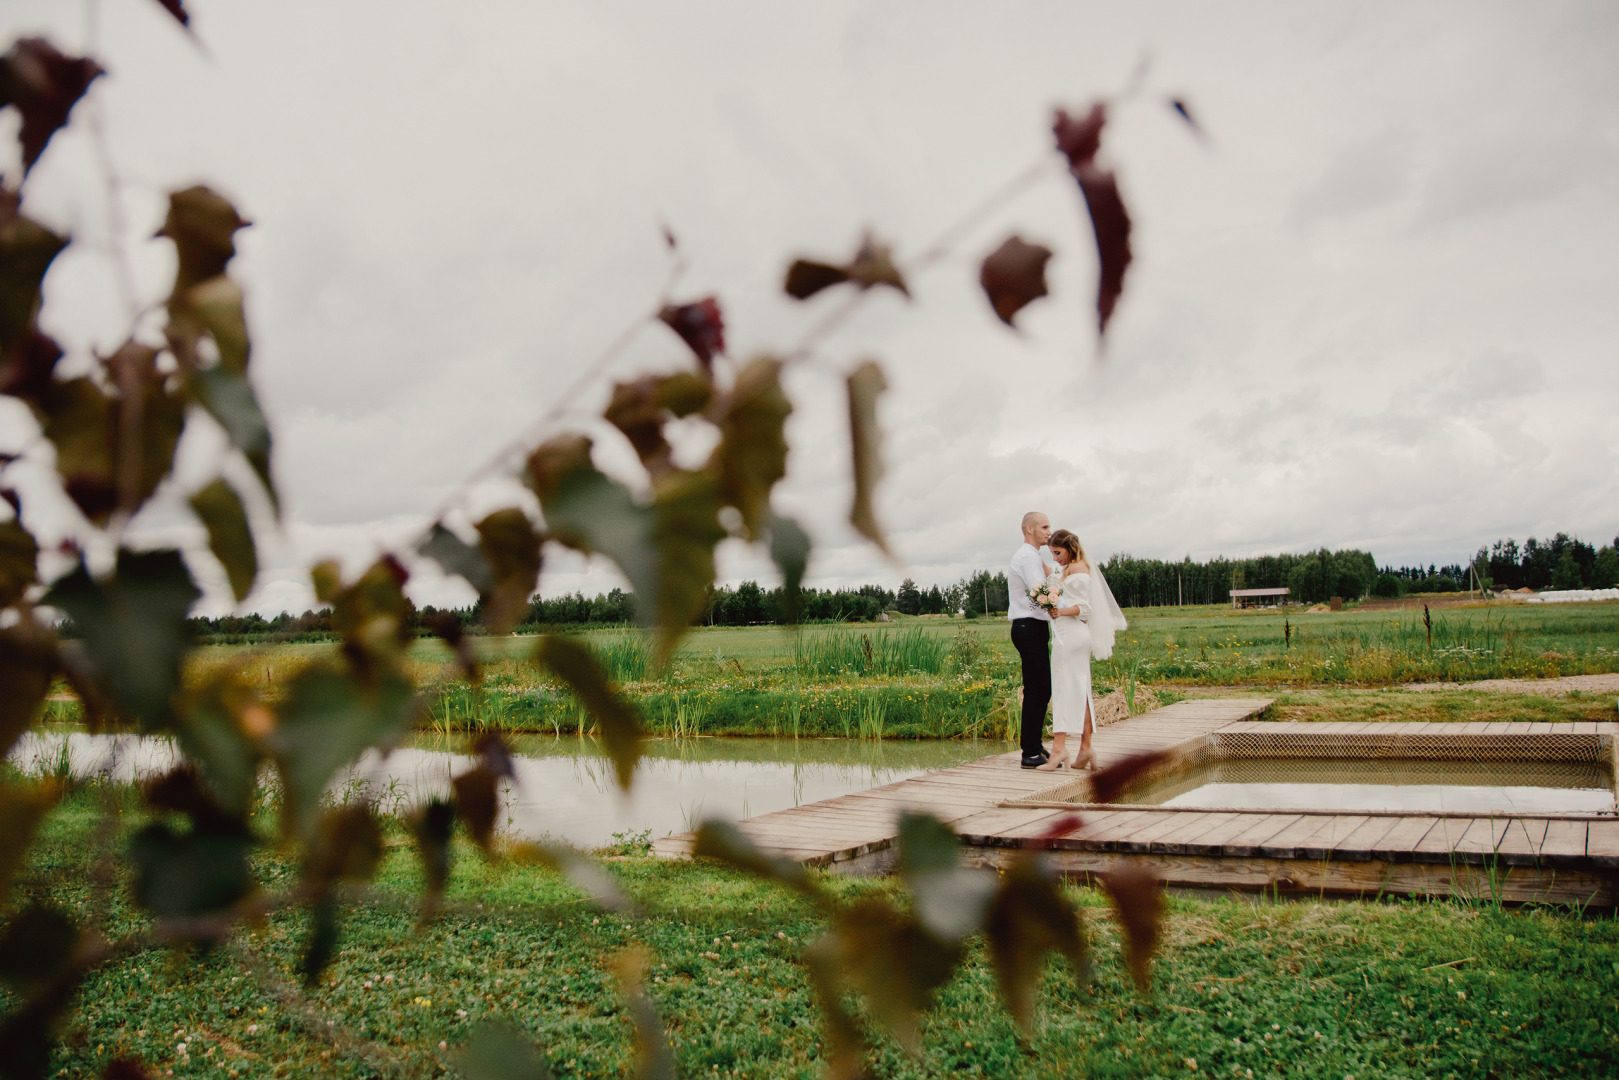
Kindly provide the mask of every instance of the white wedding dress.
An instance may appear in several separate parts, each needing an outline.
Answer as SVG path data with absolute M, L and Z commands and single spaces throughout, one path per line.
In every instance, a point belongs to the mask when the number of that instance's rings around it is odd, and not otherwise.
M 1064 580 L 1061 566 L 1047 579 L 1054 592 L 1061 589 L 1057 604 L 1058 608 L 1080 607 L 1080 615 L 1055 617 L 1052 621 L 1052 648 L 1051 655 L 1053 732 L 1081 735 L 1088 715 L 1094 728 L 1094 705 L 1091 687 L 1092 638 L 1088 622 L 1091 612 L 1091 576 L 1086 573 L 1073 573 Z

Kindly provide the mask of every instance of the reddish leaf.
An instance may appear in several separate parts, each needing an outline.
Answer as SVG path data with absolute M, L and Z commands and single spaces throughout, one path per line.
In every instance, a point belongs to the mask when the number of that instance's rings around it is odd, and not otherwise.
M 872 501 L 883 470 L 880 458 L 880 434 L 876 417 L 877 397 L 888 388 L 881 369 L 875 362 L 865 361 L 847 379 L 853 467 L 854 497 L 850 513 L 850 521 L 858 531 L 886 552 L 886 541 L 876 519 Z
M 483 760 L 485 766 L 496 776 L 515 780 L 516 776 L 514 764 L 509 747 L 498 733 L 490 732 L 477 737 L 472 748 Z
M 1125 274 L 1132 260 L 1130 241 L 1131 221 L 1120 195 L 1115 174 L 1089 166 L 1076 170 L 1076 176 L 1085 198 L 1094 229 L 1099 259 L 1097 307 L 1099 334 L 1104 336 L 1118 298 L 1122 291 Z
M 152 1080 L 152 1075 L 137 1061 L 133 1059 L 120 1057 L 111 1062 L 106 1066 L 101 1075 L 102 1080 Z
M 189 28 L 190 16 L 186 10 L 182 0 L 155 0 L 161 6 L 183 26 Z
M 1150 981 L 1150 962 L 1156 948 L 1163 914 L 1164 898 L 1162 883 L 1147 869 L 1127 867 L 1101 876 L 1101 882 L 1116 910 L 1124 933 L 1127 958 L 1133 979 L 1139 989 L 1146 990 Z
M 20 195 L 0 182 L 0 356 L 7 367 L 14 363 L 12 352 L 29 333 L 38 330 L 34 322 L 39 300 L 41 282 L 54 259 L 69 241 L 20 213 Z
M 0 607 L 10 606 L 23 597 L 27 589 L 37 581 L 37 567 L 38 545 L 34 537 L 16 518 L 0 523 Z
M 680 336 L 692 350 L 706 371 L 711 370 L 714 356 L 725 353 L 724 321 L 717 299 L 712 296 L 688 304 L 665 306 L 660 313 L 659 318 Z
M 879 285 L 888 285 L 909 296 L 908 288 L 900 272 L 892 260 L 891 250 L 888 246 L 877 243 L 872 234 L 868 233 L 863 236 L 861 245 L 848 268 L 850 279 L 864 289 Z
M 37 160 L 56 131 L 67 124 L 70 111 L 83 95 L 92 81 L 105 72 L 93 59 L 67 57 L 43 38 L 18 39 L 7 52 L 0 56 L 0 108 L 13 105 L 21 114 L 22 122 L 19 134 L 25 176 Z
M 1071 169 L 1076 170 L 1091 163 L 1099 149 L 1101 134 L 1107 118 L 1106 103 L 1098 101 L 1094 104 L 1088 114 L 1081 118 L 1072 117 L 1064 110 L 1057 110 L 1053 127 L 1057 148 L 1067 157 Z
M 1044 968 L 1046 954 L 1056 950 L 1068 958 L 1081 985 L 1089 976 L 1087 945 L 1078 914 L 1062 892 L 1059 878 L 1034 857 L 1020 854 L 1004 871 L 985 923 L 992 964 L 1005 1005 L 1019 1026 L 1027 1033 L 1031 1029 L 1034 1007 L 1034 992 Z
M 30 618 L 0 629 L 0 758 L 9 753 L 14 743 L 35 720 L 46 697 L 57 666 L 57 643 L 54 635 Z
M 1030 839 L 1039 842 L 1047 842 L 1064 837 L 1084 827 L 1083 819 L 1078 814 L 1062 814 L 1056 818 L 1043 830 Z
M 1168 760 L 1170 755 L 1161 749 L 1130 757 L 1098 770 L 1090 775 L 1093 803 L 1111 803 L 1129 783 L 1142 773 Z
M 450 803 L 434 798 L 411 817 L 410 826 L 415 838 L 423 866 L 424 880 L 423 922 L 431 922 L 436 914 L 439 901 L 448 882 L 452 859 L 451 839 L 455 817 L 455 810 Z
M 340 880 L 367 881 L 373 877 L 385 853 L 385 843 L 381 829 L 369 806 L 363 802 L 328 810 L 321 819 L 317 844 L 305 872 L 305 878 L 321 893 Z
M 635 449 L 643 465 L 655 476 L 672 468 L 671 449 L 663 433 L 663 428 L 670 418 L 690 415 L 708 404 L 712 394 L 710 384 L 690 372 L 666 376 L 646 376 L 632 382 L 615 384 L 610 402 L 602 416 L 623 433 Z
M 916 922 L 901 915 L 885 901 L 871 897 L 838 914 L 829 937 L 842 978 L 862 996 L 871 1014 L 912 1054 L 921 1053 L 918 1020 L 931 1005 L 935 991 L 949 980 L 961 958 L 961 946 L 940 940 Z
M 1048 295 L 1045 273 L 1046 264 L 1052 255 L 1051 250 L 1041 245 L 1028 243 L 1013 235 L 982 261 L 980 282 L 998 317 L 1009 326 L 1014 325 L 1012 316 L 1035 299 Z
M 36 408 L 48 394 L 53 381 L 52 376 L 55 364 L 64 353 L 53 339 L 35 330 L 27 332 L 0 362 L 0 393 L 14 396 L 27 401 Z
M 793 262 L 789 267 L 784 285 L 785 292 L 796 299 L 804 300 L 824 289 L 849 280 L 849 272 L 844 268 L 824 263 L 800 259 Z
M 455 813 L 466 825 L 473 839 L 486 854 L 490 853 L 494 827 L 499 811 L 498 777 L 485 765 L 481 764 L 453 778 L 452 785 L 455 797 Z

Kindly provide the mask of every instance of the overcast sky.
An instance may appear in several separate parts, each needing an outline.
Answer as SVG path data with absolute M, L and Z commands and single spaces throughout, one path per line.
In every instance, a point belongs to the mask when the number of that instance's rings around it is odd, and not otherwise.
M 248 289 L 255 380 L 274 427 L 285 518 L 250 608 L 300 610 L 311 601 L 302 567 L 330 555 L 354 568 L 414 535 L 472 471 L 536 417 L 660 292 L 668 267 L 658 223 L 670 224 L 691 261 L 680 296 L 719 295 L 734 358 L 788 348 L 833 299 L 794 303 L 779 288 L 792 256 L 846 257 L 867 225 L 907 257 L 1050 148 L 1051 109 L 1118 92 L 1148 57 L 1144 91 L 1119 108 L 1103 142 L 1135 221 L 1135 257 L 1102 360 L 1094 343 L 1095 254 L 1077 189 L 1058 165 L 912 282 L 913 300 L 878 294 L 790 381 L 792 454 L 778 506 L 804 520 L 817 542 L 810 584 L 948 582 L 1010 556 L 1022 511 L 1040 508 L 1099 553 L 1196 558 L 1354 545 L 1392 564 L 1457 561 L 1493 538 L 1570 531 L 1601 544 L 1619 531 L 1614 408 L 1619 392 L 1619 6 L 1592 4 L 613 3 L 188 0 L 201 50 L 148 0 L 101 0 L 98 54 L 110 72 L 86 102 L 105 116 L 140 301 L 163 297 L 173 272 L 169 245 L 145 240 L 162 220 L 165 191 L 204 180 L 252 218 L 233 271 Z M 25 207 L 81 239 L 47 277 L 45 324 L 79 355 L 117 343 L 128 327 L 108 244 L 105 183 L 81 109 L 30 176 Z M 887 368 L 885 479 L 878 506 L 902 562 L 892 563 L 852 534 L 841 372 L 870 355 Z M 1053 247 L 1052 296 L 1025 309 L 1020 335 L 996 322 L 977 286 L 977 261 L 1011 231 Z M 68 52 L 86 47 L 86 7 L 61 0 L 6 0 L 5 38 L 43 31 Z M 542 592 L 595 591 L 620 581 L 611 567 L 561 555 L 549 561 Z M 688 363 L 678 339 L 651 326 L 612 372 Z M 418 603 L 467 603 L 471 592 L 424 566 L 410 584 Z M 777 580 L 760 552 L 727 542 L 720 577 Z M 180 490 L 209 480 L 216 447 L 202 430 L 185 447 Z M 138 523 L 147 539 L 201 534 L 160 505 Z M 513 487 L 486 483 L 468 501 L 475 513 L 509 502 Z M 229 609 L 221 571 L 199 557 L 213 612 Z M 1200 141 L 1162 103 L 1181 94 L 1208 131 Z M 48 534 L 66 519 L 40 495 L 28 514 Z M 0 436 L 21 443 L 30 421 L 0 409 Z M 610 469 L 634 458 L 602 434 L 598 461 Z M 599 409 L 606 378 L 583 401 Z

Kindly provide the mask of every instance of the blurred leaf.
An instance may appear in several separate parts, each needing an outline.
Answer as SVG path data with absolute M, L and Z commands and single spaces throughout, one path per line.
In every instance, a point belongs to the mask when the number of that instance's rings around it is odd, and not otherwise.
M 252 884 L 249 855 L 254 840 L 244 827 L 197 827 L 178 833 L 163 823 L 152 823 L 143 828 L 132 837 L 129 855 L 135 873 L 131 892 L 136 903 L 160 918 L 176 918 L 209 914 L 230 906 L 248 893 Z
M 448 882 L 452 857 L 451 840 L 455 818 L 454 808 L 449 802 L 434 798 L 411 816 L 410 825 L 422 860 L 425 886 L 422 922 L 430 922 L 436 913 L 439 900 Z
M 21 599 L 28 587 L 37 581 L 37 564 L 38 544 L 30 532 L 15 519 L 0 523 L 0 607 L 7 607 Z
M 1129 757 L 1092 773 L 1090 779 L 1092 802 L 1101 803 L 1113 803 L 1122 791 L 1141 774 L 1169 760 L 1169 756 L 1165 751 L 1155 750 Z
M 853 465 L 854 497 L 849 519 L 858 531 L 884 551 L 888 550 L 882 531 L 876 520 L 872 502 L 877 484 L 884 473 L 880 458 L 880 430 L 877 423 L 876 406 L 878 396 L 888 388 L 881 368 L 875 362 L 865 361 L 847 379 Z
M 184 6 L 183 0 L 155 0 L 159 4 L 183 26 L 189 29 L 190 17 Z
M 812 545 L 808 534 L 795 520 L 772 513 L 769 522 L 771 557 L 783 574 L 783 612 L 788 623 L 795 623 L 799 615 L 801 599 L 801 587 Z
M 156 1080 L 136 1059 L 120 1057 L 115 1059 L 106 1066 L 101 1075 L 101 1080 Z
M 49 690 L 56 667 L 56 640 L 53 634 L 29 618 L 8 627 L 0 628 L 0 758 L 4 758 L 20 736 L 36 719 Z
M 194 823 L 204 828 L 229 831 L 241 825 L 243 819 L 226 814 L 203 782 L 195 767 L 188 763 L 183 763 L 163 774 L 146 779 L 141 785 L 142 796 L 149 807 L 162 812 L 183 814 L 191 818 Z
M 644 981 L 649 956 L 644 950 L 630 949 L 619 953 L 612 962 L 634 1027 L 635 1075 L 643 1080 L 675 1080 L 677 1074 L 674 1056 L 661 1021 L 645 990 Z
M 445 572 L 463 577 L 481 596 L 489 594 L 494 586 L 494 575 L 489 562 L 480 547 L 467 543 L 440 523 L 435 523 L 426 539 L 417 548 L 418 553 L 435 561 Z
M 228 200 L 206 187 L 200 185 L 171 193 L 168 213 L 164 225 L 156 235 L 169 238 L 175 245 L 178 258 L 176 282 L 172 297 L 181 299 L 190 288 L 224 274 L 230 259 L 235 256 L 234 233 L 249 224 Z
M 318 849 L 309 875 L 316 881 L 328 884 L 340 880 L 360 882 L 371 880 L 383 858 L 385 846 L 382 831 L 370 807 L 362 803 L 330 809 L 321 818 Z
M 486 855 L 491 854 L 491 843 L 499 809 L 498 776 L 481 764 L 451 779 L 456 813 L 466 826 L 473 839 Z
M 714 858 L 743 871 L 789 887 L 816 901 L 824 901 L 825 897 L 802 864 L 789 858 L 769 854 L 762 850 L 734 824 L 707 819 L 701 823 L 695 835 L 692 853 L 694 857 Z
M 517 861 L 533 863 L 559 871 L 576 887 L 585 893 L 596 906 L 606 910 L 629 913 L 639 911 L 639 905 L 621 889 L 615 878 L 602 866 L 589 856 L 565 845 L 528 843 L 513 849 L 513 856 Z
M 1093 226 L 1099 257 L 1097 308 L 1099 336 L 1104 335 L 1122 289 L 1125 274 L 1132 260 L 1130 241 L 1131 222 L 1120 195 L 1115 174 L 1092 166 L 1087 166 L 1076 171 L 1076 178 L 1082 190 Z
M 648 375 L 634 381 L 614 384 L 612 396 L 603 416 L 626 436 L 650 474 L 657 475 L 672 468 L 671 449 L 663 434 L 663 426 L 672 417 L 688 416 L 706 407 L 712 395 L 712 388 L 706 380 L 687 371 L 669 375 Z
M 481 675 L 476 655 L 471 647 L 471 640 L 456 613 L 451 611 L 437 611 L 423 617 L 423 625 L 447 644 L 454 653 L 464 675 L 471 684 L 478 685 Z
M 839 951 L 831 937 L 823 936 L 806 949 L 804 959 L 825 1021 L 827 1038 L 827 1080 L 863 1080 L 868 1075 L 864 1066 L 864 1041 L 855 1020 L 843 1003 L 843 986 L 839 970 Z
M 576 641 L 553 635 L 540 636 L 534 655 L 536 660 L 564 681 L 575 696 L 596 720 L 603 746 L 614 766 L 619 785 L 625 791 L 629 790 L 641 751 L 642 730 L 637 712 L 631 704 L 611 686 L 604 671 L 588 648 Z
M 956 943 L 978 929 L 997 886 L 995 875 L 989 872 L 966 867 L 961 864 L 959 839 L 950 828 L 929 814 L 906 811 L 901 814 L 898 834 L 900 874 L 912 896 L 913 907 L 920 925 L 944 943 Z
M 0 909 L 6 903 L 17 871 L 22 867 L 28 848 L 40 822 L 61 796 L 59 787 L 53 783 L 26 784 L 22 783 L 8 783 L 0 786 Z
M 486 732 L 478 737 L 473 744 L 473 751 L 481 757 L 485 766 L 497 777 L 504 777 L 515 781 L 516 777 L 515 765 L 509 749 L 501 735 L 495 732 Z
M 19 135 L 25 176 L 39 158 L 54 133 L 67 124 L 70 111 L 86 91 L 92 81 L 105 72 L 93 59 L 67 57 L 43 38 L 27 37 L 16 40 L 5 54 L 0 55 L 0 108 L 15 107 L 21 116 Z
M 339 908 L 335 899 L 327 893 L 310 905 L 310 927 L 300 961 L 300 970 L 305 986 L 311 988 L 315 986 L 335 955 L 339 937 Z
M 799 259 L 790 264 L 784 284 L 784 290 L 795 299 L 804 300 L 829 287 L 850 280 L 847 269 L 825 263 Z
M 722 502 L 715 477 L 705 472 L 674 471 L 656 480 L 652 505 L 654 528 L 652 550 L 656 556 L 653 576 L 659 663 L 667 662 L 685 631 L 705 611 L 715 576 L 714 548 L 727 535 L 718 518 Z M 637 597 L 648 595 L 637 588 Z M 633 583 L 636 575 L 626 571 Z
M 170 324 L 169 333 L 171 341 L 192 360 L 196 360 L 194 349 L 204 335 L 215 342 L 220 369 L 235 375 L 245 375 L 249 361 L 250 343 L 245 316 L 245 297 L 241 287 L 223 273 L 175 293 L 169 303 Z M 187 367 L 197 367 L 195 361 Z
M 241 499 L 230 485 L 222 479 L 217 479 L 192 496 L 189 504 L 207 529 L 210 548 L 226 571 L 235 599 L 240 603 L 250 593 L 258 571 L 258 563 L 254 540 Z
M 716 297 L 707 297 L 689 304 L 664 306 L 658 317 L 675 332 L 692 350 L 706 372 L 711 370 L 714 356 L 725 353 L 724 320 Z
M 483 1021 L 473 1032 L 466 1045 L 455 1055 L 454 1068 L 467 1080 L 550 1080 L 551 1074 L 544 1057 L 536 1049 L 532 1042 L 517 1028 L 504 1019 Z
M 364 749 L 389 747 L 410 730 L 418 707 L 412 682 L 400 673 L 382 670 L 369 684 L 345 672 L 313 666 L 298 673 L 291 682 L 276 725 L 263 739 L 275 759 L 285 787 L 287 825 L 297 831 L 312 825 L 324 791 L 338 771 L 355 761 Z
M 873 898 L 863 900 L 837 916 L 834 929 L 827 937 L 843 978 L 863 997 L 871 1014 L 910 1054 L 920 1055 L 919 1018 L 931 1005 L 934 991 L 948 981 L 961 957 L 961 946 L 940 941 L 914 922 L 904 918 L 884 901 Z
M 52 384 L 41 404 L 44 434 L 56 449 L 56 468 L 62 479 L 64 488 L 87 519 L 103 523 L 117 505 L 114 453 L 117 441 L 116 401 L 90 379 L 82 377 Z
M 222 807 L 230 813 L 243 817 L 251 807 L 262 752 L 258 741 L 275 726 L 276 718 L 260 697 L 240 665 L 229 665 L 212 674 L 201 686 L 188 694 L 172 726 L 185 758 L 196 765 Z
M 1003 1000 L 1018 1025 L 1028 1034 L 1032 1025 L 1035 990 L 1043 970 L 1046 952 L 1055 950 L 1068 958 L 1081 985 L 1089 978 L 1088 950 L 1077 912 L 1062 893 L 1060 881 L 1036 857 L 1024 854 L 1014 859 L 1001 876 L 999 888 L 990 907 L 986 927 L 992 963 Z
M 72 1004 L 81 979 L 81 971 L 69 970 L 66 974 L 46 986 L 20 1005 L 0 1022 L 0 1077 L 4 1080 L 43 1080 L 47 1073 L 55 1044 L 58 1021 Z
M 43 602 L 65 611 L 75 622 L 97 679 L 117 705 L 149 731 L 172 717 L 172 697 L 179 684 L 181 660 L 192 636 L 186 620 L 191 604 L 200 596 L 178 551 L 135 552 L 119 550 L 114 575 L 101 583 L 92 579 L 82 562 L 72 573 L 54 583 Z
M 485 624 L 491 634 L 505 634 L 526 614 L 530 595 L 535 591 L 541 565 L 541 540 L 526 515 L 518 508 L 507 508 L 491 513 L 475 525 L 481 540 L 481 550 L 490 568 L 494 584 L 485 601 L 483 609 Z
M 1126 868 L 1100 875 L 1101 882 L 1118 915 L 1125 939 L 1126 954 L 1132 977 L 1139 990 L 1146 991 L 1150 984 L 1150 964 L 1156 949 L 1164 908 L 1163 883 L 1148 869 L 1136 867 Z
M 53 374 L 56 362 L 63 356 L 62 348 L 51 338 L 35 330 L 29 330 L 8 350 L 0 348 L 0 394 L 12 395 L 26 401 L 38 414 L 41 410 L 54 385 Z M 0 297 L 0 309 L 4 306 L 5 300 Z
M 15 348 L 34 330 L 42 280 L 54 259 L 67 244 L 69 240 L 19 212 L 20 201 L 17 193 L 0 183 L 0 359 L 11 357 Z M 17 393 L 13 386 L 16 375 L 8 375 L 5 393 Z
M 1071 171 L 1090 165 L 1099 150 L 1101 135 L 1107 120 L 1106 102 L 1097 101 L 1085 116 L 1077 118 L 1060 109 L 1056 111 L 1053 130 L 1057 147 L 1067 158 Z
M 1038 244 L 1031 244 L 1014 235 L 1008 238 L 982 262 L 980 274 L 980 283 L 998 317 L 1009 326 L 1015 325 L 1012 317 L 1032 300 L 1049 295 L 1044 272 L 1052 253 L 1050 249 Z
M 413 609 L 402 588 L 409 578 L 408 570 L 394 557 L 385 553 L 350 585 L 343 586 L 334 563 L 322 563 L 311 570 L 318 598 L 332 607 L 332 626 L 344 639 L 344 652 L 351 665 L 369 681 L 378 667 L 396 671 L 403 659 L 404 649 L 415 637 L 410 617 Z
M 740 512 L 750 540 L 761 538 L 769 511 L 769 497 L 772 486 L 785 475 L 788 446 L 782 430 L 792 408 L 780 385 L 781 362 L 764 356 L 743 366 L 729 392 L 720 398 L 711 414 L 722 436 L 707 466 L 718 475 L 721 498 Z
M 244 455 L 259 477 L 274 506 L 279 508 L 278 497 L 270 473 L 271 437 L 268 425 L 251 385 L 243 375 L 217 367 L 191 373 L 188 382 L 189 390 L 203 407 L 224 429 L 231 441 Z
M 66 913 L 54 906 L 33 904 L 12 916 L 0 932 L 0 979 L 17 994 L 26 994 L 64 975 L 70 966 L 80 935 L 77 925 Z

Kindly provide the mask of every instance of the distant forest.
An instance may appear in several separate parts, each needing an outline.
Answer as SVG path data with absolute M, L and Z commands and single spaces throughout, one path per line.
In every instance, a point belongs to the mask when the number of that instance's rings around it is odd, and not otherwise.
M 1371 553 L 1353 549 L 1227 559 L 1165 561 L 1116 553 L 1102 567 L 1121 607 L 1225 604 L 1230 588 L 1287 587 L 1294 602 L 1317 603 L 1338 596 L 1350 601 L 1372 595 L 1385 597 L 1482 589 L 1607 588 L 1619 586 L 1619 537 L 1599 548 L 1560 531 L 1548 541 L 1503 539 L 1479 550 L 1467 564 L 1379 567 Z M 885 611 L 922 615 L 964 612 L 970 617 L 1007 611 L 1008 591 L 1005 571 L 982 570 L 953 584 L 922 587 L 908 578 L 894 590 L 875 583 L 851 589 L 805 589 L 800 593 L 799 620 L 814 623 L 876 620 Z M 276 637 L 294 640 L 336 640 L 327 609 L 266 617 L 256 614 L 189 619 L 194 633 L 227 644 Z M 592 597 L 577 594 L 533 599 L 518 632 L 537 632 L 558 626 L 622 625 L 634 622 L 634 595 L 615 589 Z M 713 589 L 702 623 L 729 626 L 786 623 L 789 615 L 785 590 L 747 581 L 738 586 Z M 449 610 L 472 633 L 481 629 L 481 604 Z M 429 606 L 411 614 L 418 627 L 439 610 Z

